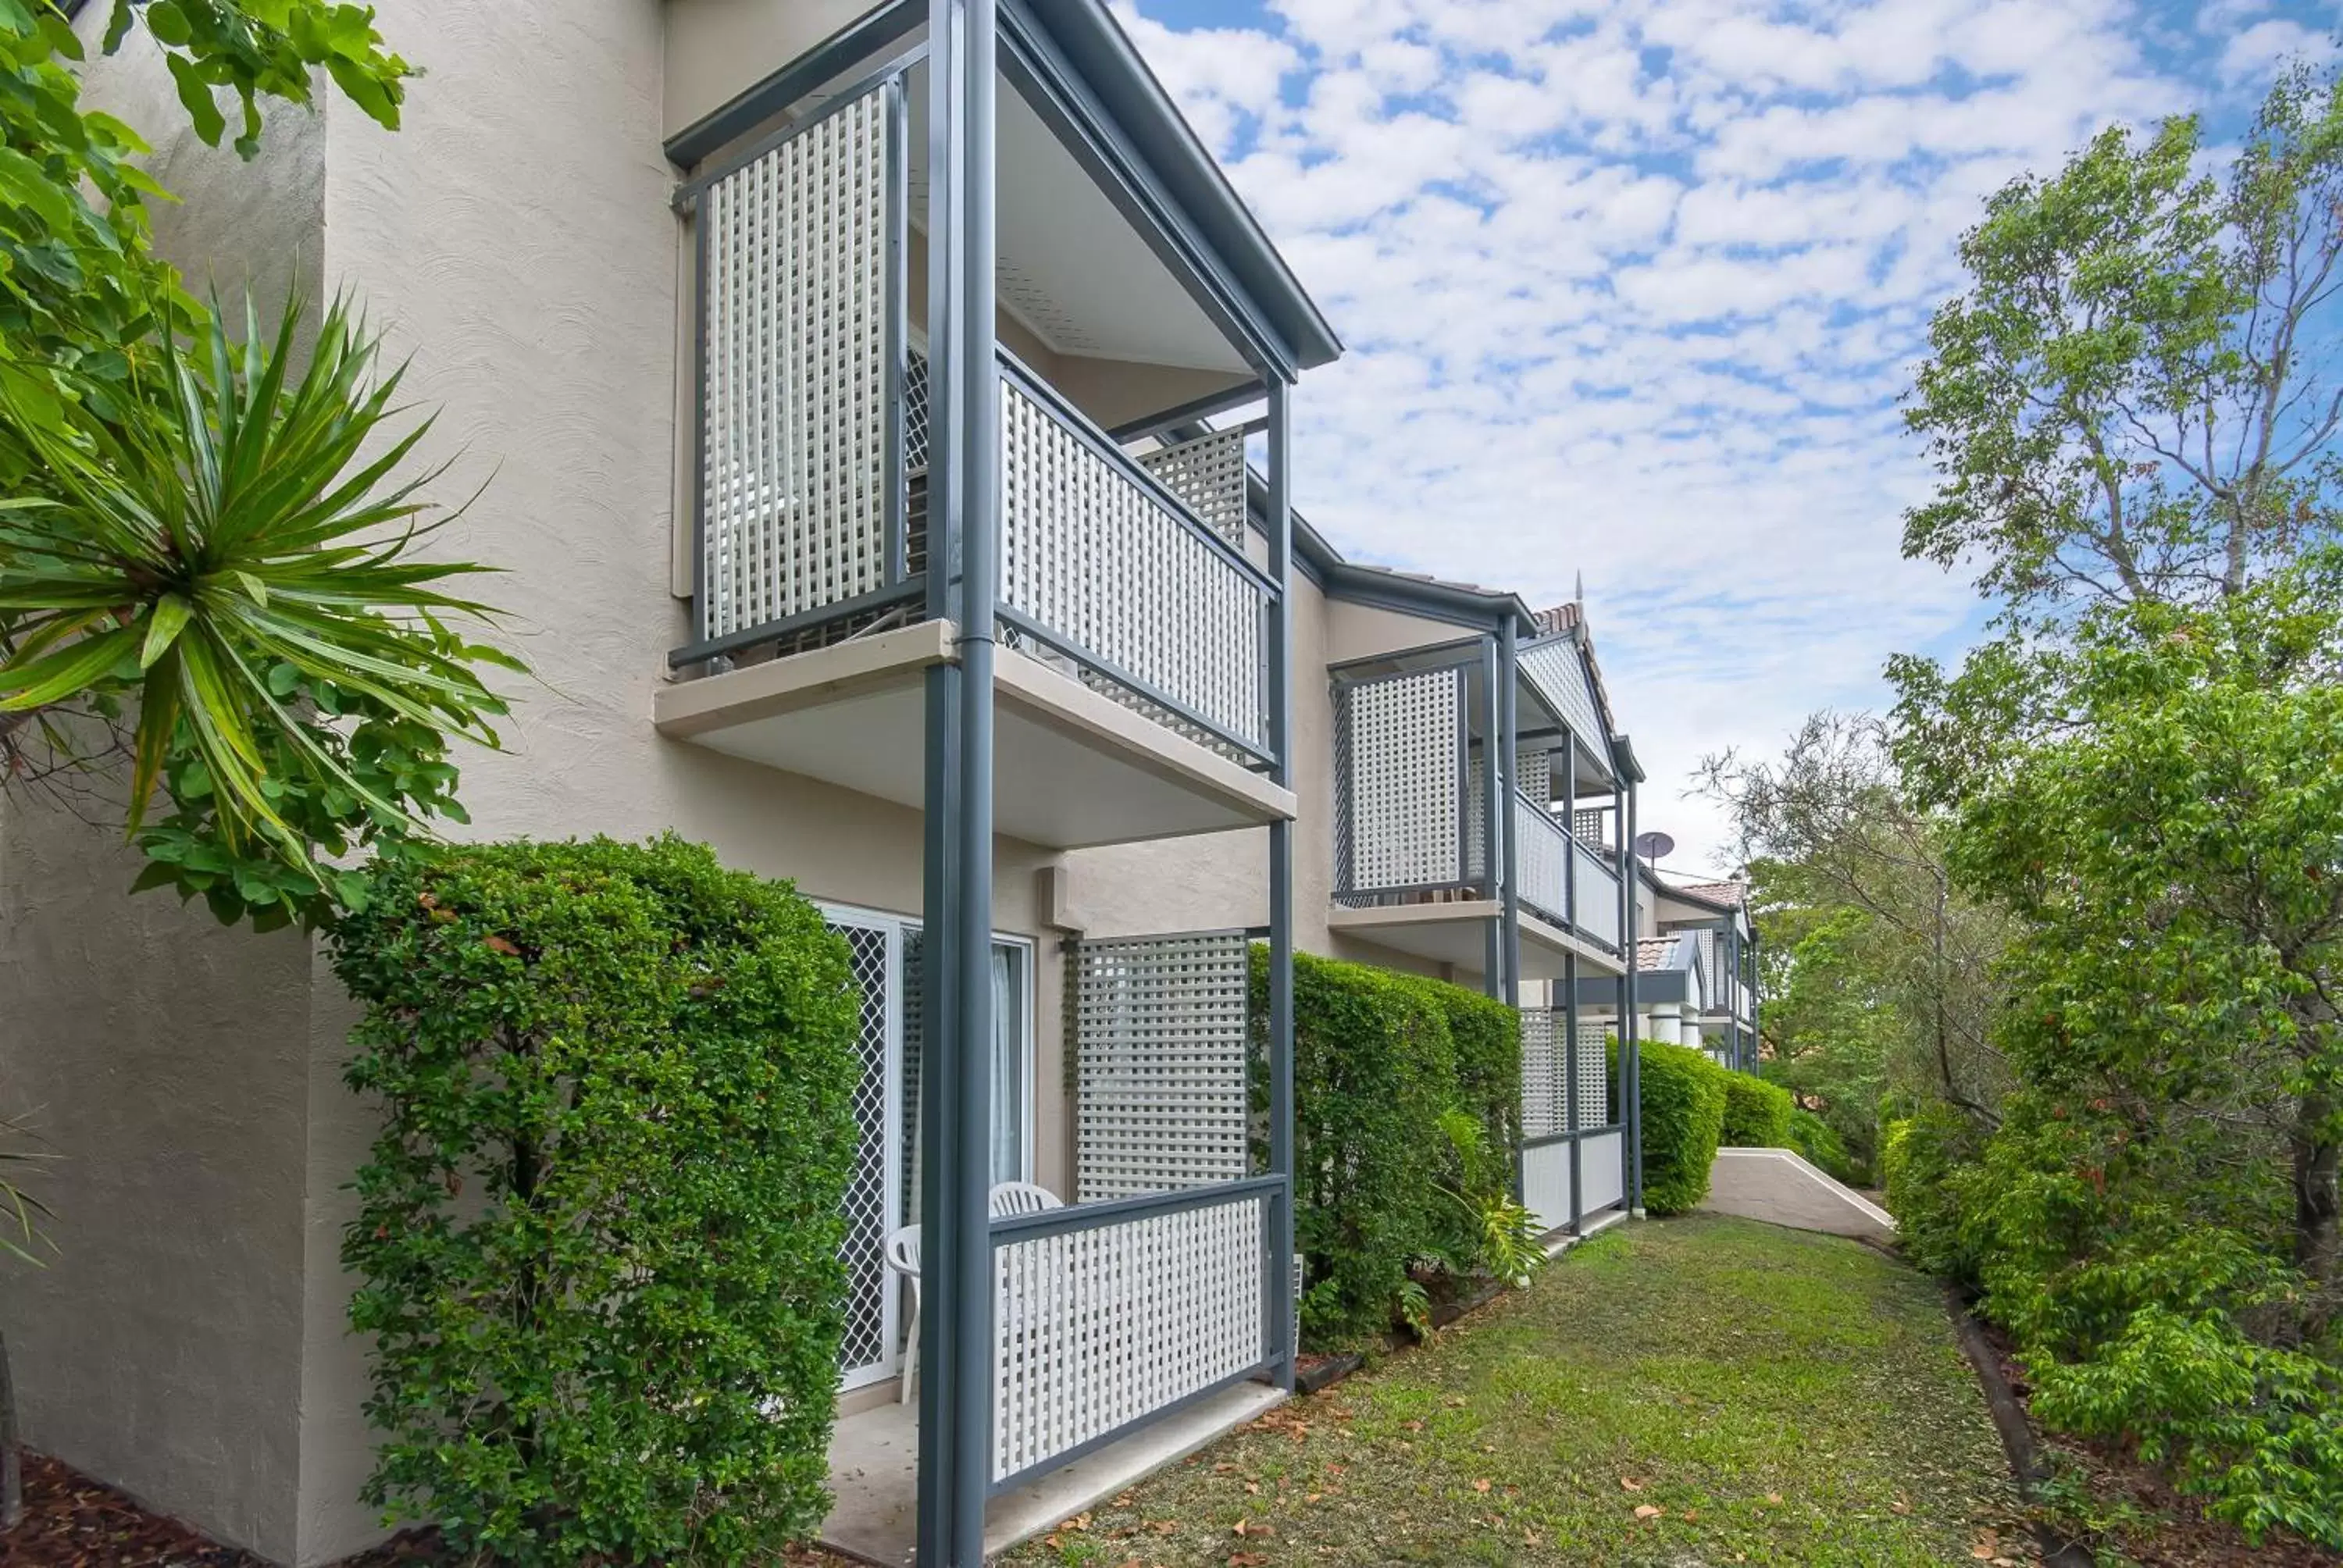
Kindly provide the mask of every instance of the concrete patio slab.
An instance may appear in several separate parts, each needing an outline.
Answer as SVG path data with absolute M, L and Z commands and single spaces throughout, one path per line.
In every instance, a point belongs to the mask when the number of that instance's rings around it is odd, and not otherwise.
M 1242 1383 L 994 1499 L 987 1510 L 985 1548 L 990 1557 L 1119 1493 L 1148 1473 L 1178 1461 L 1284 1401 L 1286 1394 L 1260 1383 Z M 881 1568 L 909 1568 L 914 1560 L 918 1432 L 915 1405 L 890 1404 L 839 1420 L 830 1448 L 830 1477 L 837 1502 L 822 1527 L 819 1543 L 829 1550 Z

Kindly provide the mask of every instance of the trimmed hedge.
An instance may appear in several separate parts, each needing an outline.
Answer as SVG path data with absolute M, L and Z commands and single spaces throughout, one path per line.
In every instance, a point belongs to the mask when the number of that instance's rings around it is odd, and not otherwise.
M 1792 1147 L 1790 1140 L 1795 1101 L 1789 1091 L 1749 1074 L 1720 1067 L 1727 1096 L 1721 1138 L 1723 1146 L 1739 1148 L 1773 1148 Z
M 1644 1040 L 1639 1048 L 1644 1207 L 1653 1215 L 1672 1215 L 1692 1210 L 1706 1196 L 1728 1101 L 1727 1073 L 1699 1050 Z
M 1518 1023 L 1504 1005 L 1446 983 L 1298 953 L 1294 961 L 1296 1241 L 1307 1261 L 1301 1312 L 1303 1345 L 1322 1349 L 1390 1331 L 1413 1262 L 1470 1244 L 1462 1211 L 1441 1186 L 1458 1187 L 1463 1175 L 1443 1116 L 1461 1109 L 1482 1124 L 1489 1150 L 1504 1151 L 1496 1167 L 1510 1171 L 1520 1119 Z M 1266 1113 L 1267 949 L 1255 946 L 1252 957 L 1254 1111 Z
M 1793 1109 L 1784 1146 L 1791 1149 L 1835 1179 L 1852 1186 L 1865 1186 L 1867 1173 L 1854 1161 L 1835 1131 L 1819 1115 L 1802 1108 Z
M 457 1553 L 517 1564 L 769 1562 L 822 1519 L 843 1308 L 841 1202 L 855 1151 L 856 1001 L 841 942 L 788 886 L 723 869 L 708 849 L 669 837 L 644 846 L 595 841 L 468 847 L 374 870 L 367 905 L 331 933 L 337 975 L 364 1008 L 347 1081 L 382 1108 L 385 1124 L 356 1181 L 360 1215 L 346 1232 L 342 1261 L 359 1277 L 349 1322 L 372 1344 L 369 1415 L 382 1440 L 365 1500 L 441 1526 Z

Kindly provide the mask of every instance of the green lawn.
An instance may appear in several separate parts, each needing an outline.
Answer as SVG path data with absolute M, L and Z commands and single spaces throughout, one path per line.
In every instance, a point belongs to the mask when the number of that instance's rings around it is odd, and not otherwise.
M 1011 1563 L 1262 1568 L 1296 1563 L 1591 1563 L 1694 1568 L 1734 1563 L 1865 1565 L 1969 1563 L 2023 1550 L 2003 1454 L 1935 1284 L 1858 1244 L 1719 1217 L 1697 1216 L 1617 1228 L 1553 1263 L 1536 1281 L 1414 1351 L 1271 1416 L 1004 1560 Z

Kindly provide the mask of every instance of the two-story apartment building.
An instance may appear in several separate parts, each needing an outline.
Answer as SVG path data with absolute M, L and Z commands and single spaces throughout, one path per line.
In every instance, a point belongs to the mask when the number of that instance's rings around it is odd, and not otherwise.
M 1177 1416 L 1227 1424 L 1277 1399 L 1292 1380 L 1291 955 L 1297 949 L 1444 975 L 1523 1008 L 1529 1094 L 1523 1194 L 1559 1230 L 1634 1203 L 1633 936 L 1652 920 L 1628 859 L 1640 769 L 1604 696 L 1580 616 L 1536 617 L 1518 598 L 1352 564 L 1292 511 L 1293 389 L 1341 345 L 1098 0 L 389 0 L 380 25 L 423 67 L 396 136 L 337 104 L 275 116 L 256 163 L 171 139 L 156 161 L 186 204 L 159 216 L 162 246 L 186 272 L 275 300 L 349 288 L 389 330 L 459 485 L 493 477 L 447 546 L 507 573 L 494 591 L 538 679 L 519 689 L 508 750 L 465 759 L 464 800 L 482 837 L 682 833 L 817 899 L 847 940 L 863 995 L 862 1157 L 850 1189 L 841 1440 L 868 1460 L 858 1518 L 929 1563 L 976 1563 L 1039 1483 Z M 0 820 L 0 970 L 13 1010 L 0 1082 L 71 1161 L 57 1263 L 13 1285 L 9 1333 L 28 1441 L 273 1561 L 319 1563 L 369 1543 L 364 1348 L 347 1332 L 338 1248 L 369 1118 L 340 1081 L 351 1011 L 309 940 L 214 929 L 201 913 L 122 896 L 133 869 L 117 842 L 64 814 L 30 809 Z M 172 79 L 135 38 L 89 68 L 90 97 L 143 126 L 176 124 Z M 1248 1160 L 1247 946 L 1270 947 L 1270 1159 Z M 1606 977 L 1629 996 L 1617 1093 L 1581 990 Z M 996 1215 L 1003 1182 L 1042 1188 L 1059 1206 Z M 1063 1317 L 999 1304 L 1047 1274 Z M 919 1225 L 916 1296 L 889 1247 Z

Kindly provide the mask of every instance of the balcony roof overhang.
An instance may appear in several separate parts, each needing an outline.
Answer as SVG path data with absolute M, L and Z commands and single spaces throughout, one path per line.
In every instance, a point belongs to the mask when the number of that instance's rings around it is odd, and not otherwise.
M 1457 902 L 1335 908 L 1329 912 L 1329 930 L 1414 957 L 1478 972 L 1485 960 L 1485 923 L 1502 914 L 1502 905 L 1490 899 Z M 1589 965 L 1605 975 L 1620 971 L 1619 955 L 1523 910 L 1519 917 L 1522 976 L 1525 979 L 1549 980 L 1565 978 L 1567 958 L 1575 957 L 1583 972 Z
M 1295 796 L 1263 777 L 1029 658 L 1005 650 L 995 661 L 995 827 L 999 833 L 1050 848 L 1073 849 L 1246 828 L 1294 818 Z M 956 658 L 957 631 L 947 620 L 926 622 L 659 689 L 654 698 L 654 724 L 668 737 L 918 809 L 924 800 L 925 673 Z
M 1001 58 L 1005 77 L 1043 118 L 1103 196 L 1229 329 L 1246 340 L 1267 371 L 1287 380 L 1341 356 L 1340 339 L 1101 0 L 1000 0 Z M 686 170 L 925 34 L 927 7 L 911 0 L 879 4 L 666 139 L 669 161 Z

